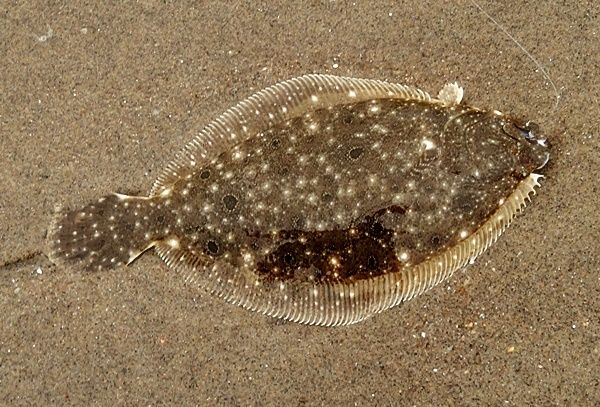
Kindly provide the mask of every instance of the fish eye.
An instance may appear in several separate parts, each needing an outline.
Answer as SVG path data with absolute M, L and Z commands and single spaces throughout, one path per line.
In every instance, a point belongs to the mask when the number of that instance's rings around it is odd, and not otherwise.
M 529 121 L 525 123 L 518 123 L 510 121 L 503 124 L 502 128 L 503 132 L 512 138 L 518 141 L 523 138 L 531 142 L 537 142 L 541 141 L 543 142 L 538 144 L 544 145 L 545 140 L 541 139 L 538 139 L 539 133 L 539 127 L 536 123 Z
M 539 127 L 536 123 L 529 121 L 527 121 L 523 127 L 520 127 L 523 132 L 526 133 L 524 136 L 527 140 L 537 140 L 540 131 Z

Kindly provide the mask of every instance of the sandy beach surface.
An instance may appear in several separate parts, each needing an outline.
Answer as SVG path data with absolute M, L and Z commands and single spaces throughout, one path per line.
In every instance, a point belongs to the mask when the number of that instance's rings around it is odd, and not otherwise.
M 0 16 L 0 405 L 326 405 L 330 406 L 529 405 L 600 405 L 600 397 L 600 53 L 600 3 L 590 2 L 480 1 L 480 5 L 537 59 L 560 94 L 560 99 L 540 68 L 470 1 L 323 2 L 130 2 L 101 7 L 99 2 L 10 2 Z M 470 266 L 422 296 L 354 326 L 331 329 L 283 323 L 237 308 L 194 288 L 184 286 L 152 253 L 115 272 L 83 274 L 55 266 L 48 260 L 45 236 L 55 204 L 74 208 L 109 192 L 146 193 L 163 166 L 204 124 L 237 101 L 272 83 L 309 72 L 381 79 L 414 85 L 435 94 L 446 82 L 457 81 L 465 87 L 467 103 L 508 112 L 538 122 L 553 146 L 543 185 L 533 202 L 496 244 Z

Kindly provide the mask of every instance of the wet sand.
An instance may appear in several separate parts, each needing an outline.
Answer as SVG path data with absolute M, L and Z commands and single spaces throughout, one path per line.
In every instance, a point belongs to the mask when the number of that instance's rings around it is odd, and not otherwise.
M 300 4 L 276 1 L 262 4 L 215 2 L 195 6 L 146 2 L 104 8 L 74 3 L 64 7 L 50 7 L 44 2 L 9 7 L 0 17 L 0 307 L 0 405 L 84 404 L 289 405 L 596 405 L 600 404 L 600 197 L 598 183 L 600 176 L 600 5 L 513 2 L 509 8 L 489 1 L 480 3 L 545 66 L 561 95 L 558 106 L 551 86 L 522 51 L 469 2 L 348 3 Z M 383 79 L 415 85 L 434 94 L 447 82 L 456 80 L 465 87 L 467 103 L 514 113 L 541 124 L 554 148 L 542 188 L 524 214 L 476 263 L 424 295 L 362 323 L 344 328 L 318 328 L 278 322 L 226 304 L 175 279 L 155 255 L 146 254 L 131 266 L 111 273 L 81 274 L 52 265 L 45 255 L 45 235 L 55 203 L 71 208 L 110 192 L 145 193 L 171 155 L 215 115 L 262 87 L 290 77 L 313 72 Z

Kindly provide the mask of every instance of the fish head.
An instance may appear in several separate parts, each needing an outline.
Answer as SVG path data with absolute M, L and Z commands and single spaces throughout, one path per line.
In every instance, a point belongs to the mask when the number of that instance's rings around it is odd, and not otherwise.
M 550 156 L 550 145 L 537 124 L 531 121 L 526 121 L 518 119 L 508 118 L 502 120 L 501 131 L 516 144 L 518 161 L 531 172 L 537 169 L 543 168 L 549 160 Z

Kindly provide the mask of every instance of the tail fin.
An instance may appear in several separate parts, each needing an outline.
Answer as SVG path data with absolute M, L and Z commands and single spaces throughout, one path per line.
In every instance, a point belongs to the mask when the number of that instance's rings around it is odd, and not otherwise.
M 112 269 L 121 265 L 130 263 L 142 253 L 154 245 L 149 232 L 149 223 L 152 218 L 153 206 L 149 202 L 152 198 L 113 194 L 101 198 L 96 202 L 88 205 L 81 209 L 69 212 L 62 212 L 59 207 L 48 232 L 49 257 L 54 263 L 63 264 L 88 271 Z

